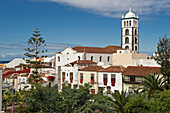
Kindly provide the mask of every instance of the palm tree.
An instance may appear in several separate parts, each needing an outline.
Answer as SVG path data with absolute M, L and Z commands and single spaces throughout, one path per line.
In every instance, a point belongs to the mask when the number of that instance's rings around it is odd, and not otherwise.
M 143 91 L 148 91 L 149 95 L 152 95 L 153 94 L 155 90 L 159 90 L 162 91 L 164 87 L 164 86 L 166 83 L 167 79 L 166 79 L 162 76 L 161 78 L 160 75 L 156 75 L 155 73 L 153 74 L 148 74 L 145 78 L 144 76 L 144 81 L 141 82 L 141 85 L 144 86 L 143 89 Z
M 113 104 L 114 104 L 115 111 L 118 113 L 124 113 L 124 107 L 129 100 L 131 96 L 129 94 L 127 95 L 126 91 L 124 92 L 125 91 L 121 91 L 121 94 L 119 91 L 115 93 L 112 93 L 112 95 L 114 98 Z

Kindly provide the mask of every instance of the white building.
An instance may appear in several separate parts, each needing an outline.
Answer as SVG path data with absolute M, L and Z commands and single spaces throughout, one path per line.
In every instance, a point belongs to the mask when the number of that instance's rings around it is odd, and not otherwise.
M 55 58 L 56 62 L 55 60 L 56 72 L 57 72 L 58 65 L 59 66 L 63 66 L 71 63 L 72 62 L 76 61 L 77 60 L 89 60 L 93 61 L 97 63 L 103 64 L 103 65 L 107 66 L 112 64 L 112 57 L 113 53 L 115 53 L 118 51 L 116 50 L 123 49 L 119 46 L 112 46 L 102 47 L 104 48 L 100 47 L 83 47 L 77 46 L 73 48 L 68 47 L 62 51 L 57 53 L 56 52 Z
M 15 58 L 5 66 L 7 67 L 5 68 L 15 68 L 15 66 L 17 66 L 21 64 L 26 64 L 26 61 L 21 58 Z
M 122 90 L 122 72 L 126 69 L 122 66 L 110 66 L 110 67 L 103 69 L 99 70 L 98 75 L 98 88 L 100 89 L 104 88 L 104 92 L 108 92 L 110 91 L 114 93 L 117 91 L 121 92 Z
M 138 16 L 134 16 L 136 15 L 131 11 L 131 7 L 129 11 L 125 16 L 123 14 L 122 17 L 122 23 L 121 38 L 121 47 L 135 52 L 139 52 L 139 36 L 138 21 Z

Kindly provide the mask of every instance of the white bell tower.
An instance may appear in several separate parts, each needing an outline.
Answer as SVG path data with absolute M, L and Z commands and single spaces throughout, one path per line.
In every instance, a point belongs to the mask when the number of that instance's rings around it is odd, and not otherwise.
M 121 37 L 121 47 L 125 49 L 130 50 L 133 52 L 138 53 L 139 51 L 139 33 L 138 29 L 139 31 L 138 26 L 138 14 L 136 17 L 134 13 L 132 13 L 131 8 L 130 8 L 128 13 L 124 16 L 123 14 L 122 17 L 122 22 Z

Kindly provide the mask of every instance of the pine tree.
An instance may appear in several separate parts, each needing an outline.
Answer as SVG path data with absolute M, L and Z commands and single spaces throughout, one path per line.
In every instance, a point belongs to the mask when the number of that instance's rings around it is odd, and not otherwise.
M 170 38 L 167 38 L 166 35 L 164 37 L 159 39 L 159 44 L 158 42 L 156 56 L 154 58 L 157 62 L 160 66 L 161 64 L 162 69 L 161 67 L 161 72 L 166 78 L 167 76 L 168 82 L 169 85 L 170 83 Z
M 29 79 L 27 80 L 31 83 L 36 83 L 36 84 L 40 82 L 42 80 L 41 76 L 38 72 L 38 69 L 41 68 L 42 68 L 43 61 L 42 63 L 40 59 L 39 61 L 39 58 L 46 57 L 46 56 L 41 55 L 46 52 L 47 52 L 47 50 L 43 50 L 44 47 L 46 46 L 45 41 L 41 36 L 40 32 L 38 28 L 35 28 L 34 33 L 32 35 L 34 36 L 30 37 L 30 39 L 28 41 L 28 46 L 30 47 L 26 48 L 25 49 L 26 53 L 24 55 L 30 58 L 30 59 L 34 58 L 36 60 L 34 61 L 28 60 L 28 59 L 26 60 L 29 65 L 26 65 L 30 68 L 35 69 L 32 73 L 33 73 Z

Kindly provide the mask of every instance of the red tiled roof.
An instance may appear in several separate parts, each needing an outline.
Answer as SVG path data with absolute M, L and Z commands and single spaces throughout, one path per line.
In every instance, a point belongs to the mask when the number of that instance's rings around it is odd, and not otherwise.
M 89 66 L 82 69 L 79 69 L 79 71 L 98 71 L 102 69 L 103 69 L 103 67 L 95 65 L 91 65 L 93 66 Z
M 141 76 L 147 76 L 145 75 L 153 73 L 160 74 L 160 67 L 156 67 L 142 66 L 128 66 L 122 74 L 125 75 Z
M 97 64 L 97 63 L 90 60 L 78 60 L 76 61 L 75 61 L 69 64 Z
M 25 69 L 22 71 L 8 71 L 7 73 L 3 73 L 3 78 L 7 77 L 13 74 L 28 73 L 30 73 L 30 69 Z
M 125 67 L 121 66 L 110 66 L 110 67 L 103 69 L 99 70 L 99 72 L 123 72 L 125 69 Z
M 118 52 L 116 51 L 118 50 L 122 50 L 121 46 L 110 46 L 112 45 L 105 47 L 104 48 L 100 47 L 85 47 L 77 46 L 73 48 L 72 49 L 78 52 L 94 53 L 106 53 L 110 54 Z

